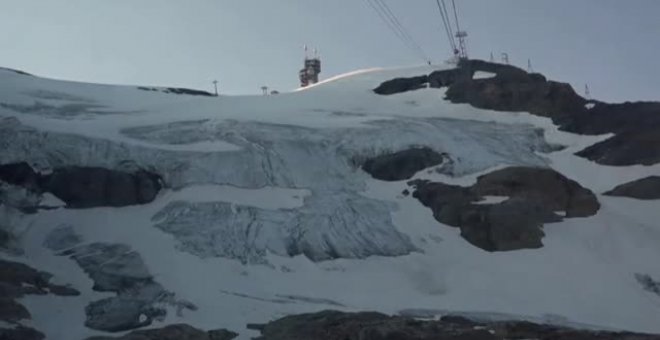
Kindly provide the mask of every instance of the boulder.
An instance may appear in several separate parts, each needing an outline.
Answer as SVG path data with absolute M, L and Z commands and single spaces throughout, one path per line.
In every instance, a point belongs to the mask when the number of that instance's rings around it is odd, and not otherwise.
M 411 178 L 415 173 L 429 167 L 441 164 L 444 160 L 446 156 L 435 151 L 427 147 L 419 147 L 381 155 L 366 160 L 362 165 L 362 169 L 376 179 L 387 181 L 397 181 Z

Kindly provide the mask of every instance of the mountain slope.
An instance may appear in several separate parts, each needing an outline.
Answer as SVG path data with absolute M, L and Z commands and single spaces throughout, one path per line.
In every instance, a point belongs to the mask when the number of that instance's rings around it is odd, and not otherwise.
M 246 323 L 262 323 L 284 315 L 329 309 L 372 310 L 393 314 L 406 310 L 423 311 L 424 315 L 457 312 L 502 315 L 533 321 L 659 333 L 660 297 L 644 287 L 637 277 L 659 278 L 660 232 L 656 202 L 601 195 L 619 185 L 660 173 L 660 165 L 605 166 L 577 156 L 576 152 L 608 139 L 611 135 L 580 135 L 562 131 L 548 118 L 523 112 L 491 111 L 443 99 L 449 84 L 413 86 L 410 91 L 383 96 L 372 91 L 388 80 L 415 77 L 436 71 L 461 72 L 448 66 L 411 68 L 357 72 L 298 91 L 272 96 L 211 97 L 136 88 L 63 82 L 0 70 L 0 165 L 27 162 L 35 173 L 33 181 L 2 170 L 0 225 L 19 251 L 3 253 L 2 257 L 51 273 L 54 284 L 70 284 L 80 296 L 26 295 L 17 300 L 29 310 L 32 319 L 19 321 L 45 333 L 49 339 L 75 339 L 145 326 L 184 323 L 204 329 L 227 328 L 245 338 L 259 334 L 246 328 Z M 478 177 L 511 167 L 554 170 L 594 194 L 600 208 L 588 216 L 561 216 L 564 211 L 550 211 L 563 218 L 536 222 L 543 233 L 541 248 L 487 252 L 464 240 L 459 229 L 441 223 L 433 211 L 405 192 L 415 190 L 408 182 L 419 180 L 469 187 L 478 182 Z M 378 181 L 360 168 L 367 160 L 423 146 L 441 155 L 441 163 L 416 172 L 409 179 Z M 154 198 L 135 205 L 107 206 L 102 199 L 82 210 L 70 203 L 69 197 L 107 196 L 110 188 L 135 188 L 131 175 L 141 172 L 157 176 L 160 188 Z M 58 178 L 59 187 L 77 188 L 74 196 L 54 195 L 40 178 Z M 506 204 L 507 198 L 481 196 L 461 206 Z M 53 177 L 76 166 L 81 175 Z

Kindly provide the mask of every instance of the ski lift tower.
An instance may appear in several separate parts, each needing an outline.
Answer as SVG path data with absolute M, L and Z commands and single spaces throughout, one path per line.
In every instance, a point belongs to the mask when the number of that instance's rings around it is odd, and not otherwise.
M 319 79 L 319 75 L 321 71 L 321 64 L 320 57 L 316 48 L 314 51 L 313 56 L 309 57 L 307 46 L 304 46 L 305 52 L 304 67 L 299 72 L 299 76 L 301 87 L 305 87 L 309 85 L 317 83 Z
M 460 60 L 467 60 L 468 58 L 466 44 L 466 39 L 468 35 L 466 31 L 463 31 L 460 30 L 456 31 L 455 36 L 457 39 L 459 43 L 458 48 L 458 56 Z

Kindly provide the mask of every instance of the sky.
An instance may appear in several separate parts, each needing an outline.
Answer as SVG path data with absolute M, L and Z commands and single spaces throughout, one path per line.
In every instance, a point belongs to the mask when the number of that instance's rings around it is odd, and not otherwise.
M 0 0 L 0 66 L 20 69 L 43 77 L 99 83 L 189 87 L 212 91 L 212 81 L 218 79 L 221 94 L 257 94 L 263 84 L 284 92 L 298 87 L 298 70 L 302 67 L 303 45 L 318 48 L 323 61 L 321 79 L 358 69 L 417 65 L 425 61 L 399 41 L 368 4 L 366 0 L 18 0 Z M 555 80 L 569 82 L 582 94 L 587 83 L 594 98 L 614 102 L 629 100 L 660 100 L 660 0 L 456 0 L 462 26 L 469 34 L 467 45 L 470 58 L 488 59 L 491 51 L 498 59 L 504 51 L 508 53 L 511 63 L 526 68 L 530 58 L 534 69 Z M 434 63 L 441 63 L 451 55 L 434 0 L 384 0 L 401 23 Z

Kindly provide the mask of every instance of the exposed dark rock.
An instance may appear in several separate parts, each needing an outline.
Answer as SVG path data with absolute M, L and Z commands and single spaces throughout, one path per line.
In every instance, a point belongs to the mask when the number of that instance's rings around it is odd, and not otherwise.
M 155 320 L 163 320 L 167 313 L 165 306 L 175 306 L 179 312 L 185 309 L 197 309 L 189 302 L 176 300 L 173 293 L 166 291 L 153 277 L 149 272 L 140 255 L 124 244 L 116 244 L 94 243 L 76 246 L 61 252 L 62 245 L 66 248 L 81 240 L 75 239 L 69 242 L 72 231 L 65 227 L 48 236 L 46 243 L 55 245 L 55 249 L 61 255 L 70 256 L 90 277 L 94 282 L 93 289 L 97 291 L 114 292 L 116 296 L 91 302 L 85 309 L 86 317 L 85 325 L 93 329 L 111 332 L 125 331 L 150 325 Z M 67 242 L 60 242 L 62 237 Z M 51 238 L 59 240 L 51 242 Z
M 173 324 L 162 328 L 134 331 L 120 337 L 112 337 L 98 336 L 87 338 L 87 340 L 231 340 L 239 335 L 236 333 L 223 329 L 207 331 L 203 331 L 186 324 Z
M 65 293 L 61 295 L 79 295 L 79 292 L 67 286 L 61 286 L 53 284 L 49 282 L 51 275 L 45 272 L 38 271 L 22 263 L 0 260 L 0 284 L 5 297 L 9 297 L 14 298 L 21 297 L 26 294 L 47 294 L 49 291 L 54 294 Z
M 19 186 L 35 193 L 50 192 L 58 198 L 66 203 L 68 208 L 85 208 L 105 206 L 117 207 L 149 203 L 154 199 L 162 187 L 161 179 L 158 175 L 144 170 L 139 170 L 132 173 L 96 167 L 83 167 L 75 166 L 56 168 L 51 174 L 43 175 L 36 172 L 25 162 L 0 165 L 0 180 L 10 184 Z
M 0 165 L 0 180 L 10 184 L 24 187 L 33 190 L 38 189 L 38 182 L 40 177 L 38 173 L 34 171 L 32 167 L 27 162 L 22 162 L 18 163 L 13 163 Z
M 72 257 L 78 264 L 94 281 L 93 290 L 115 292 L 117 296 L 92 302 L 85 309 L 87 317 L 85 324 L 89 328 L 111 332 L 123 331 L 151 325 L 154 319 L 160 319 L 166 315 L 166 309 L 154 307 L 156 303 L 163 301 L 167 294 L 163 287 L 154 281 L 143 262 L 140 255 L 127 246 L 119 244 L 95 243 L 75 248 Z
M 638 165 L 652 165 L 660 162 L 660 121 L 654 125 L 644 128 L 619 133 L 608 139 L 590 146 L 576 153 L 577 155 L 601 164 L 617 166 Z M 657 115 L 660 116 L 660 107 Z
M 94 282 L 93 289 L 97 291 L 120 292 L 131 289 L 135 286 L 154 283 L 152 275 L 148 271 L 139 254 L 126 245 L 118 244 L 93 243 L 76 248 L 71 256 L 78 264 L 90 277 Z
M 0 321 L 15 324 L 23 320 L 32 318 L 29 311 L 15 300 L 24 296 L 33 294 L 42 295 L 49 293 L 62 296 L 80 295 L 78 291 L 68 286 L 62 286 L 53 284 L 49 282 L 51 275 L 45 272 L 36 270 L 24 264 L 4 260 L 0 260 Z M 0 328 L 0 340 L 11 339 L 22 340 L 43 339 L 44 335 L 36 330 L 18 325 L 17 327 L 10 329 L 4 328 Z
M 24 75 L 32 76 L 32 75 L 26 72 L 19 70 L 9 68 L 1 67 L 0 66 L 0 70 L 3 70 L 12 72 L 17 74 Z
M 555 340 L 601 339 L 610 340 L 641 340 L 660 339 L 660 335 L 640 334 L 625 332 L 611 332 L 574 329 L 550 325 L 537 324 L 523 321 L 479 322 L 460 317 L 445 316 L 437 321 L 424 321 L 398 316 L 388 316 L 383 314 L 370 312 L 348 313 L 333 311 L 324 311 L 315 313 L 287 316 L 264 325 L 253 325 L 249 328 L 262 331 L 257 340 L 412 340 L 485 340 L 524 339 Z
M 375 93 L 383 95 L 387 95 L 409 91 L 415 90 L 426 87 L 429 81 L 429 77 L 425 75 L 421 76 L 408 78 L 398 78 L 387 81 L 383 83 L 374 90 Z
M 578 95 L 569 84 L 551 81 L 547 81 L 541 74 L 530 74 L 514 66 L 491 63 L 480 61 L 467 61 L 459 65 L 471 74 L 476 71 L 492 72 L 496 74 L 494 78 L 476 79 L 469 77 L 464 77 L 452 84 L 446 91 L 446 98 L 455 103 L 466 103 L 479 108 L 500 111 L 525 111 L 537 115 L 553 117 L 562 116 L 568 112 L 585 111 L 586 100 Z
M 650 176 L 645 178 L 640 179 L 620 185 L 609 191 L 604 193 L 604 195 L 629 197 L 646 200 L 653 200 L 660 199 L 660 176 Z
M 519 197 L 540 203 L 553 212 L 558 211 L 566 211 L 566 217 L 583 217 L 595 215 L 600 206 L 594 194 L 576 182 L 551 169 L 524 167 L 509 167 L 479 177 L 475 187 L 477 195 L 484 196 L 488 195 L 499 196 Z
M 172 87 L 166 88 L 144 87 L 138 87 L 139 90 L 148 91 L 161 92 L 171 94 L 185 95 L 202 96 L 210 96 L 215 97 L 215 95 L 211 93 L 205 91 L 185 88 L 176 88 Z
M 586 99 L 577 94 L 569 84 L 547 80 L 544 76 L 534 73 L 528 73 L 517 67 L 478 60 L 467 60 L 460 62 L 458 69 L 437 71 L 427 76 L 394 79 L 383 83 L 373 91 L 385 95 L 409 91 L 428 86 L 435 88 L 447 86 L 446 99 L 456 103 L 466 103 L 478 108 L 500 111 L 528 112 L 535 115 L 550 117 L 562 130 L 580 134 L 592 135 L 610 133 L 615 133 L 614 137 L 590 147 L 576 154 L 601 164 L 614 165 L 655 164 L 660 162 L 660 102 L 631 102 L 612 104 Z M 493 72 L 495 76 L 491 78 L 475 79 L 471 76 L 477 71 Z M 585 104 L 592 104 L 589 109 Z
M 660 296 L 660 281 L 656 281 L 650 276 L 646 274 L 641 274 L 637 273 L 636 275 L 635 273 L 635 279 L 641 284 L 644 289 L 659 296 Z
M 7 322 L 14 323 L 24 319 L 30 319 L 31 315 L 25 307 L 11 298 L 0 297 L 0 320 Z
M 457 81 L 464 78 L 468 78 L 472 75 L 464 69 L 452 69 L 448 70 L 441 70 L 432 72 L 431 74 L 407 78 L 397 78 L 384 82 L 375 89 L 374 90 L 375 93 L 383 95 L 388 95 L 416 90 L 428 87 L 436 88 L 445 87 L 451 85 Z
M 555 212 L 565 212 L 566 217 L 582 217 L 594 215 L 599 210 L 599 204 L 594 194 L 577 183 L 550 169 L 519 167 L 510 167 L 478 177 L 476 185 L 465 187 L 425 181 L 413 181 L 409 183 L 416 188 L 412 195 L 426 206 L 432 209 L 434 218 L 440 222 L 461 229 L 461 236 L 474 245 L 488 251 L 504 251 L 528 248 L 541 248 L 544 234 L 542 228 L 545 223 L 562 221 L 562 217 Z M 486 204 L 478 203 L 486 196 L 494 196 L 507 197 L 503 202 Z
M 532 249 L 543 247 L 542 239 L 545 235 L 542 229 L 543 223 L 555 222 L 560 220 L 557 216 L 536 202 L 530 202 L 520 198 L 512 198 L 499 204 L 487 205 L 472 205 L 461 211 L 459 225 L 462 237 L 472 244 L 487 251 L 508 251 L 528 248 Z
M 2 248 L 7 249 L 9 246 L 10 241 L 11 243 L 12 236 L 11 234 L 0 227 L 0 248 Z
M 0 252 L 4 252 L 13 255 L 19 255 L 23 254 L 23 250 L 22 250 L 18 241 L 15 235 L 8 230 L 10 229 L 0 224 Z M 0 205 L 2 202 L 0 199 Z
M 363 170 L 371 175 L 376 179 L 388 181 L 395 181 L 409 179 L 417 172 L 429 167 L 441 164 L 446 156 L 426 147 L 418 147 L 382 155 L 374 157 L 365 161 L 362 166 Z
M 146 302 L 140 299 L 132 299 L 120 297 L 112 297 L 92 302 L 86 306 L 85 311 L 87 317 L 84 325 L 92 329 L 110 332 L 119 332 L 138 328 L 150 325 L 155 318 L 165 317 L 167 310 L 152 307 L 149 300 Z
M 17 328 L 10 329 L 4 328 L 0 328 L 0 340 L 40 340 L 45 339 L 45 335 L 38 331 L 28 327 L 20 326 L 15 327 Z
M 148 203 L 152 201 L 162 187 L 160 179 L 157 175 L 141 170 L 134 173 L 130 173 L 94 167 L 81 167 L 73 166 L 55 169 L 52 174 L 44 176 L 41 182 L 42 190 L 51 193 L 66 203 L 68 208 L 85 208 L 105 206 L 117 207 Z

